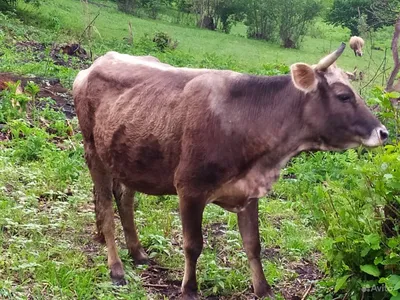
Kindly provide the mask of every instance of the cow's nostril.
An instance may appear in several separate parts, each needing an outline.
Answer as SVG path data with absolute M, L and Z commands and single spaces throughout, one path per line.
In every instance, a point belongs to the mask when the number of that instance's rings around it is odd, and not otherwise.
M 388 140 L 387 139 L 389 135 L 388 131 L 384 129 L 379 129 L 379 136 L 382 141 Z

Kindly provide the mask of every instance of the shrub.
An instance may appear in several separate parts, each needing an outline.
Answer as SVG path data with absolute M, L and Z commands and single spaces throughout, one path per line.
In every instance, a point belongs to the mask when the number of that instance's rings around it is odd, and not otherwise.
M 17 0 L 2 0 L 0 3 L 0 11 L 4 11 L 8 10 L 15 9 L 17 4 Z M 42 0 L 24 0 L 25 3 L 31 3 L 37 6 L 39 6 L 39 5 Z
M 323 228 L 327 236 L 321 246 L 321 251 L 326 255 L 326 270 L 334 280 L 324 282 L 329 294 L 345 293 L 349 299 L 397 299 L 400 295 L 400 144 L 394 137 L 393 144 L 373 151 L 357 150 L 349 150 L 343 153 L 331 153 L 320 152 L 313 154 L 305 154 L 298 156 L 286 170 L 286 175 L 290 174 L 296 179 L 286 180 L 278 185 L 277 190 L 283 189 L 286 196 L 297 200 L 294 205 L 307 216 L 307 220 L 317 226 Z M 368 103 L 379 103 L 379 116 L 392 132 L 396 133 L 399 124 L 396 109 L 389 100 L 398 94 L 385 93 L 377 87 Z
M 5 123 L 10 120 L 17 118 L 20 118 L 26 115 L 27 102 L 31 99 L 24 94 L 20 93 L 20 81 L 14 83 L 10 82 L 6 84 L 8 89 L 3 90 L 0 94 L 0 123 Z
M 281 18 L 279 24 L 279 33 L 281 41 L 283 47 L 288 48 L 299 48 L 300 45 L 303 38 L 307 32 L 308 26 L 314 19 L 318 15 L 322 8 L 321 2 L 314 0 L 308 0 L 304 1 L 300 0 L 292 1 L 294 0 L 280 0 L 279 2 L 281 14 L 280 13 Z
M 261 39 L 272 41 L 277 39 L 276 33 L 279 33 L 279 37 L 282 43 L 285 48 L 299 48 L 302 39 L 307 32 L 308 26 L 322 9 L 321 3 L 317 0 L 309 0 L 305 1 L 299 0 L 264 0 L 260 1 L 253 1 L 247 5 L 247 17 L 246 24 L 248 27 L 247 35 L 252 38 Z
M 166 49 L 173 50 L 177 47 L 178 43 L 177 41 L 173 41 L 172 39 L 167 33 L 158 31 L 160 32 L 156 32 L 154 36 L 153 41 L 160 52 L 165 52 Z

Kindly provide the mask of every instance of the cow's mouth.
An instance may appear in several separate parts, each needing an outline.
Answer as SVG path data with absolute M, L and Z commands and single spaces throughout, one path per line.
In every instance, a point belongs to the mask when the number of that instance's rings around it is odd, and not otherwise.
M 368 138 L 364 139 L 361 139 L 361 141 L 362 145 L 366 147 L 371 148 L 383 145 L 388 139 L 389 135 L 389 133 L 385 126 L 381 125 L 373 130 Z

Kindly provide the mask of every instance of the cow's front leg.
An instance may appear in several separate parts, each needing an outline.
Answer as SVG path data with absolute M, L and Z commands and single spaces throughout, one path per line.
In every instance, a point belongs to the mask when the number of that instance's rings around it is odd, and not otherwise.
M 202 217 L 205 205 L 203 199 L 180 195 L 180 211 L 182 223 L 183 235 L 183 243 L 185 259 L 185 264 L 184 277 L 182 283 L 182 299 L 187 300 L 198 299 L 197 292 L 196 270 L 197 260 L 201 253 L 203 247 L 202 224 Z
M 260 256 L 261 248 L 259 235 L 258 214 L 258 199 L 252 199 L 251 201 L 244 211 L 238 213 L 238 224 L 243 243 L 249 262 L 251 271 L 254 293 L 259 297 L 269 297 L 270 299 L 274 299 L 274 295 L 270 286 L 267 282 L 262 267 Z

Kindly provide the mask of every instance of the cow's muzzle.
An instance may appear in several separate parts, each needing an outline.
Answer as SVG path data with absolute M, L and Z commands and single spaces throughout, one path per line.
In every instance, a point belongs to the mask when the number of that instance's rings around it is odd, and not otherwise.
M 384 125 L 381 125 L 381 126 L 374 128 L 369 138 L 365 139 L 362 139 L 362 144 L 367 147 L 376 147 L 382 145 L 387 141 L 389 136 L 389 132 L 388 131 Z

